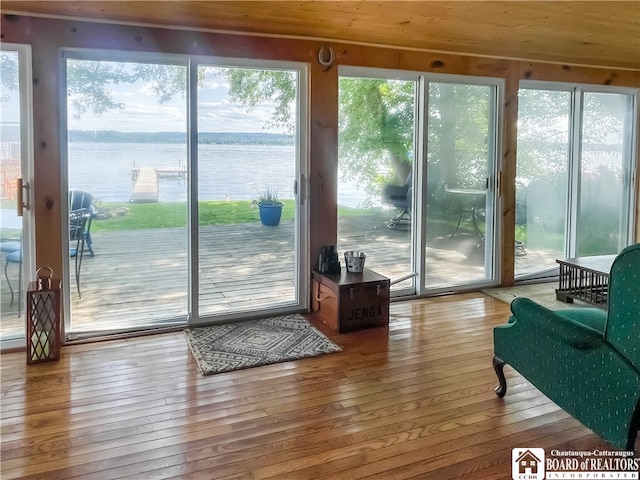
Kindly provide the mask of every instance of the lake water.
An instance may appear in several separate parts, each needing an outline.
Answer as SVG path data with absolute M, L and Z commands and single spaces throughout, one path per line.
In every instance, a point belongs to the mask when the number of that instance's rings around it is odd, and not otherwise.
M 294 198 L 293 188 L 295 176 L 295 146 L 237 145 L 199 145 L 199 158 L 198 181 L 199 198 L 209 200 L 244 200 L 254 198 L 257 191 L 268 185 L 276 187 L 282 199 Z M 102 201 L 111 202 L 128 202 L 133 187 L 132 167 L 185 167 L 187 157 L 186 146 L 178 144 L 92 143 L 71 142 L 68 146 L 69 164 L 69 188 L 88 191 Z M 165 202 L 187 200 L 186 180 L 164 179 L 159 182 L 159 200 Z M 366 199 L 366 194 L 350 184 L 342 183 L 339 187 L 339 204 L 354 207 Z

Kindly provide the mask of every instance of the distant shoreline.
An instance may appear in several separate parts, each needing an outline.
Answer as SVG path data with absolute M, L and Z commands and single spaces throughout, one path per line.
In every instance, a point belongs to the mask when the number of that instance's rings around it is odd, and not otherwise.
M 94 131 L 84 130 L 69 130 L 69 142 L 106 143 L 174 143 L 183 144 L 187 142 L 187 132 L 120 132 L 112 130 L 98 130 Z M 295 145 L 294 136 L 290 135 L 275 133 L 224 132 L 203 132 L 198 134 L 199 142 L 203 144 L 216 145 Z
M 124 132 L 112 130 L 69 130 L 69 142 L 78 143 L 125 143 L 174 144 L 186 144 L 188 137 L 187 132 Z M 200 132 L 199 137 L 200 144 L 243 145 L 294 146 L 296 138 L 292 135 L 261 132 Z M 1 124 L 0 129 L 0 137 L 3 142 L 19 142 L 19 126 L 11 124 Z

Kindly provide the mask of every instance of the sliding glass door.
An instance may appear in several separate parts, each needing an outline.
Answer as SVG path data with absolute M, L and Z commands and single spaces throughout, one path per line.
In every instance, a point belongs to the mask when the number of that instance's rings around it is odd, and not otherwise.
M 494 219 L 495 175 L 497 159 L 497 86 L 453 82 L 433 81 L 428 84 L 427 150 L 426 161 L 426 245 L 425 274 L 427 288 L 444 288 L 475 283 L 487 283 L 495 279 L 494 242 Z
M 187 197 L 187 105 L 184 95 L 186 91 L 187 65 L 174 60 L 145 58 L 138 61 L 130 61 L 103 53 L 66 52 L 67 87 L 67 160 L 68 184 L 64 195 L 68 212 L 68 280 L 66 284 L 70 300 L 67 330 L 72 337 L 187 322 L 188 258 Z
M 489 80 L 439 76 L 346 67 L 340 69 L 338 232 L 338 249 L 340 253 L 350 250 L 363 250 L 367 255 L 365 266 L 392 279 L 392 295 L 413 295 L 429 291 L 461 289 L 473 285 L 489 284 L 495 280 L 495 188 L 496 180 L 499 85 Z
M 580 256 L 616 254 L 629 243 L 630 236 L 631 178 L 632 153 L 633 121 L 633 95 L 610 93 L 584 92 L 582 100 L 580 147 L 578 172 L 575 176 L 577 182 L 576 201 L 576 210 L 575 245 L 570 245 L 571 255 Z
M 242 312 L 246 315 L 264 314 L 266 309 L 276 312 L 301 307 L 302 297 L 299 287 L 307 276 L 301 257 L 300 206 L 297 187 L 300 176 L 300 92 L 301 70 L 294 68 L 217 66 L 213 64 L 200 64 L 197 68 L 197 124 L 198 128 L 197 161 L 193 163 L 197 178 L 197 258 L 197 311 L 194 320 L 208 322 L 215 316 L 224 317 Z
M 556 258 L 564 257 L 565 250 L 565 234 L 567 222 L 571 129 L 572 95 L 566 91 L 521 89 L 519 93 L 518 138 L 516 186 L 515 238 L 517 243 L 515 269 L 516 276 L 534 274 L 557 270 Z
M 301 260 L 303 200 L 298 194 L 303 172 L 304 135 L 300 128 L 304 107 L 304 68 L 298 65 L 229 66 L 187 57 L 144 55 L 124 57 L 116 52 L 66 51 L 64 59 L 67 76 L 66 153 L 68 174 L 63 196 L 68 212 L 66 250 L 67 334 L 73 337 L 247 317 L 268 312 L 285 312 L 303 309 L 307 299 L 300 291 L 309 271 Z M 265 209 L 278 213 L 278 219 L 266 220 L 260 217 Z M 263 205 L 265 195 L 272 197 L 274 205 Z
M 1 145 L 0 156 L 0 256 L 2 263 L 0 310 L 0 348 L 24 346 L 25 324 L 26 286 L 35 274 L 33 258 L 33 219 L 31 215 L 32 194 L 29 188 L 32 184 L 32 165 L 33 161 L 32 148 L 31 51 L 29 45 L 1 43 L 0 64 L 3 76 L 0 88 L 0 107 L 1 111 L 0 134 Z M 25 188 L 19 191 L 18 179 L 22 179 Z M 20 208 L 19 203 L 21 198 L 25 208 Z
M 519 95 L 518 144 L 516 206 L 516 277 L 522 279 L 555 275 L 557 271 L 556 259 L 566 257 L 615 254 L 631 241 L 634 191 L 632 183 L 633 147 L 635 140 L 636 97 L 630 92 L 618 89 L 596 91 L 560 86 L 550 89 L 541 85 L 525 84 Z
M 341 75 L 339 82 L 339 147 L 338 170 L 338 249 L 344 266 L 344 251 L 362 251 L 366 252 L 365 266 L 391 279 L 393 294 L 406 293 L 413 294 L 416 290 L 416 278 L 414 234 L 416 226 L 413 204 L 416 194 L 414 169 L 417 131 L 416 114 L 418 87 L 417 75 L 403 76 L 396 72 L 386 72 L 390 75 L 385 79 L 378 70 L 377 76 Z

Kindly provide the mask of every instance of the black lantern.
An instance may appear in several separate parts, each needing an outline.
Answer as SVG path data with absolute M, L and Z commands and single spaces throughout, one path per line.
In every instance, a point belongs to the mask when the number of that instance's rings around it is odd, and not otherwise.
M 60 308 L 61 300 L 61 281 L 53 278 L 53 270 L 45 266 L 36 272 L 37 281 L 29 283 L 27 294 L 27 313 L 26 322 L 27 364 L 59 360 L 61 347 L 61 313 Z

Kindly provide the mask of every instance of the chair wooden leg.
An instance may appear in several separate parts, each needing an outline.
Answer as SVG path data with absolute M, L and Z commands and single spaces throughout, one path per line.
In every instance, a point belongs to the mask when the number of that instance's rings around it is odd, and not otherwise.
M 503 369 L 506 363 L 498 357 L 494 355 L 493 358 L 493 366 L 499 381 L 499 385 L 495 389 L 496 395 L 501 398 L 505 395 L 507 390 L 507 386 L 506 379 L 504 375 Z

